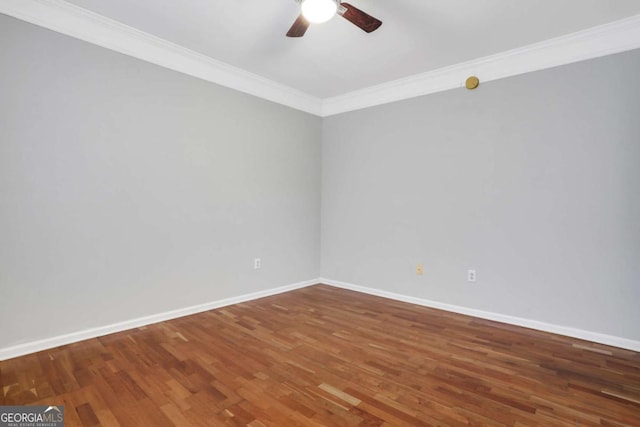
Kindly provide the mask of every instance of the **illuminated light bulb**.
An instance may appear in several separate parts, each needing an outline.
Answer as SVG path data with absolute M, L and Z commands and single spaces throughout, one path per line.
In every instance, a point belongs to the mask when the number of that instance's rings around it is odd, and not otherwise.
M 336 0 L 303 0 L 301 6 L 302 14 L 306 20 L 312 23 L 322 23 L 328 21 L 337 13 L 338 3 Z

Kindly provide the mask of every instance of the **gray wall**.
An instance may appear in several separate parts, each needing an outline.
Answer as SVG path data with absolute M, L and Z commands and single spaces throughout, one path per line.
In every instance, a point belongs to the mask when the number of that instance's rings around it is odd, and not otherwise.
M 0 326 L 0 348 L 16 344 L 316 278 L 319 274 L 320 157 L 321 119 L 177 73 L 0 15 Z M 263 269 L 253 271 L 253 257 L 262 257 Z
M 640 50 L 484 84 L 477 91 L 456 90 L 330 117 L 323 122 L 322 273 L 324 277 L 401 294 L 638 340 L 640 336 L 640 84 Z M 466 270 L 477 269 L 477 284 L 466 283 Z M 415 275 L 415 265 L 422 262 L 425 268 L 424 276 Z
M 640 84 L 635 75 L 640 66 L 638 51 L 489 83 L 472 92 L 456 90 L 322 119 L 186 76 L 0 15 L 0 348 L 283 285 L 322 276 L 393 292 L 640 340 L 640 220 Z M 478 283 L 466 283 L 466 269 L 477 269 Z M 418 262 L 425 264 L 425 274 L 417 277 L 413 269 Z M 251 269 L 254 256 L 263 259 L 262 270 Z M 322 159 L 322 210 L 320 206 L 320 163 Z

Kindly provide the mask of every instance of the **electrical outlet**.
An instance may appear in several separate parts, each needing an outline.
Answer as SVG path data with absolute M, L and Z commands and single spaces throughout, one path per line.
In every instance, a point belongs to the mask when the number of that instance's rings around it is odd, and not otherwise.
M 421 264 L 417 264 L 416 269 L 416 274 L 418 275 L 422 275 L 423 273 L 423 265 Z
M 261 259 L 259 258 L 255 258 L 254 261 L 254 269 L 260 269 L 261 267 Z
M 474 270 L 468 270 L 467 277 L 468 282 L 476 282 L 476 271 Z

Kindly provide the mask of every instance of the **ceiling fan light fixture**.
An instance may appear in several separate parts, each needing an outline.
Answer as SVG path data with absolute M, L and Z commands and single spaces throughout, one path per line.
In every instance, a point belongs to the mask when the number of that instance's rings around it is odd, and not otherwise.
M 301 12 L 305 19 L 312 23 L 322 23 L 329 20 L 336 15 L 338 7 L 338 1 L 334 0 L 302 0 L 301 7 Z

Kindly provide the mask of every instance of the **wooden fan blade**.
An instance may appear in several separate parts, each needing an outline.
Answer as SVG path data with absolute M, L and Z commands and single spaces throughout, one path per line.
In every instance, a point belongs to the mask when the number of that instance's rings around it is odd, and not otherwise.
M 306 31 L 309 26 L 309 22 L 304 18 L 302 14 L 300 14 L 293 24 L 285 36 L 290 37 L 302 37 Z
M 381 21 L 371 16 L 357 8 L 347 3 L 342 2 L 340 5 L 341 7 L 338 13 L 343 17 L 363 30 L 368 33 L 372 32 L 379 28 L 382 24 Z
M 353 6 L 348 3 L 340 3 L 341 9 L 337 12 L 345 19 L 368 33 L 377 30 L 383 22 Z

